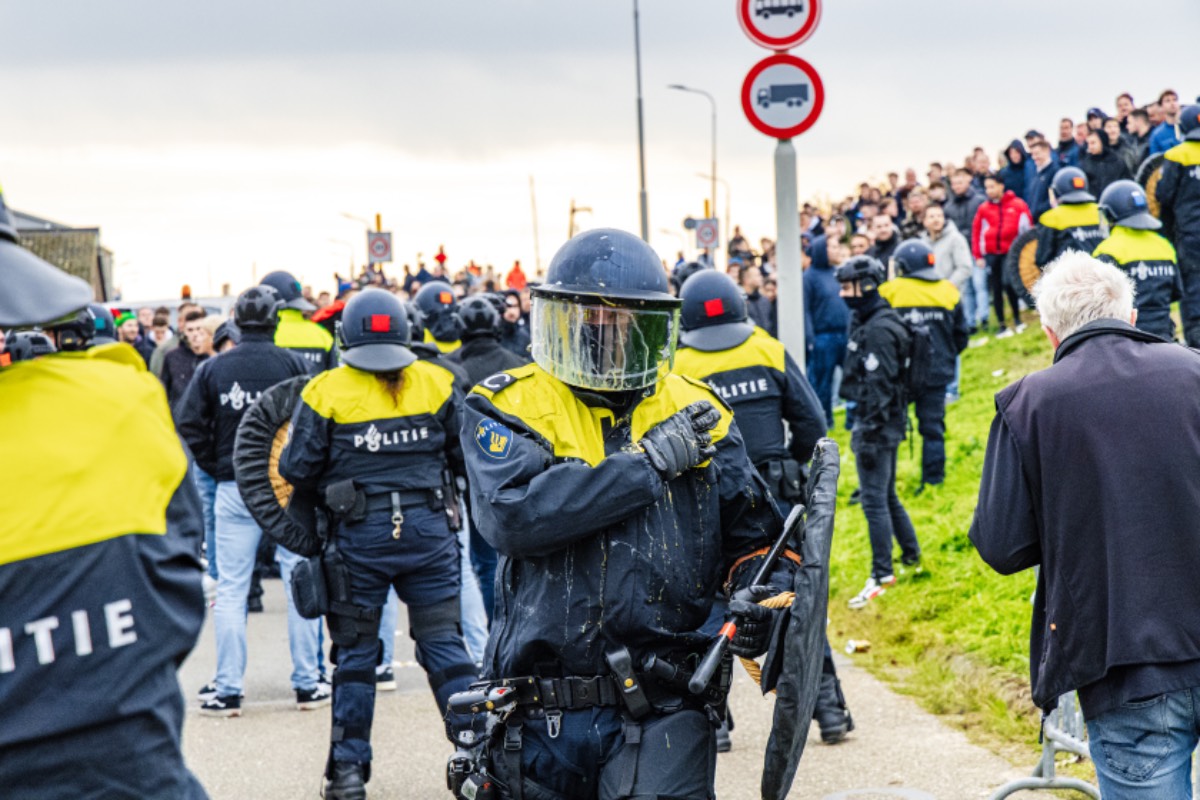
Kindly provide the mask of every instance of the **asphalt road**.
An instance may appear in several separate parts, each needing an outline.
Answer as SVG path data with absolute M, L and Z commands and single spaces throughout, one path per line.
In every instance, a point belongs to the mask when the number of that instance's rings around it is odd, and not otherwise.
M 330 710 L 296 711 L 289 681 L 290 667 L 282 582 L 273 579 L 266 584 L 266 613 L 250 616 L 244 716 L 230 720 L 198 716 L 195 691 L 212 677 L 216 662 L 212 631 L 207 626 L 197 647 L 179 674 L 189 707 L 184 733 L 185 758 L 215 800 L 287 800 L 318 797 L 328 748 Z M 813 732 L 790 796 L 793 800 L 982 800 L 1003 782 L 1029 773 L 968 742 L 962 733 L 949 727 L 843 659 L 838 667 L 857 728 L 841 745 L 824 746 Z M 452 749 L 443 736 L 440 718 L 406 633 L 400 633 L 396 648 L 398 691 L 379 694 L 373 732 L 375 758 L 368 788 L 371 800 L 441 800 L 450 796 L 444 785 L 444 766 Z M 750 680 L 741 674 L 731 700 L 736 720 L 733 751 L 719 756 L 717 779 L 718 798 L 736 800 L 757 798 L 763 750 L 769 730 L 772 701 L 759 695 Z M 1044 794 L 1024 793 L 1013 797 L 1040 798 Z M 399 630 L 408 629 L 402 614 Z

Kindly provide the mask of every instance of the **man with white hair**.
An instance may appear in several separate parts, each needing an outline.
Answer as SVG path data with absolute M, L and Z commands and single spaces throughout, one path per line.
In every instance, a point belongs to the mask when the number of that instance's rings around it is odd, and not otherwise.
M 983 560 L 1004 575 L 1040 565 L 1031 636 L 1030 664 L 1033 701 L 1044 710 L 1052 709 L 1061 695 L 1077 690 L 1088 728 L 1091 752 L 1104 798 L 1175 798 L 1189 795 L 1191 760 L 1200 729 L 1200 546 L 1200 354 L 1135 328 L 1134 287 L 1124 271 L 1074 250 L 1050 264 L 1034 291 L 1044 330 L 1056 351 L 1052 367 L 1025 377 L 998 393 L 971 537 Z

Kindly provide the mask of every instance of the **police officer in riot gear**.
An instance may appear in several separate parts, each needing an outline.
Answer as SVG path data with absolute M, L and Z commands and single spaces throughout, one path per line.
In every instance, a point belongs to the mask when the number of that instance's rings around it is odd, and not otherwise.
M 463 328 L 462 321 L 458 314 L 459 306 L 452 287 L 446 282 L 438 280 L 427 283 L 419 289 L 413 300 L 415 306 L 421 314 L 424 331 L 423 339 L 425 343 L 433 345 L 443 354 L 452 353 L 460 347 Z
M 529 359 L 521 357 L 502 346 L 500 341 L 502 324 L 500 313 L 491 297 L 475 295 L 464 300 L 459 307 L 459 316 L 462 323 L 461 348 L 450 355 L 449 359 L 463 366 L 471 386 L 476 385 L 485 378 L 496 373 L 522 366 L 529 363 Z
M 106 307 L 97 303 L 91 303 L 67 320 L 59 323 L 49 329 L 57 341 L 59 349 L 65 351 L 82 351 L 93 347 L 117 343 L 116 327 L 111 311 Z
M 911 344 L 911 334 L 878 289 L 887 277 L 887 269 L 876 258 L 856 255 L 838 268 L 835 276 L 842 285 L 842 296 L 852 311 L 851 328 L 840 394 L 843 398 L 857 403 L 851 441 L 858 468 L 862 509 L 867 520 L 873 557 L 871 571 L 862 591 L 849 601 L 850 608 L 862 608 L 896 583 L 892 551 L 894 538 L 900 545 L 905 566 L 919 566 L 920 547 L 910 519 L 895 491 L 896 456 L 899 444 L 905 437 L 907 408 L 902 379 L 903 366 Z
M 1088 180 L 1083 171 L 1075 167 L 1065 167 L 1055 174 L 1049 191 L 1052 208 L 1042 213 L 1038 219 L 1036 228 L 1037 244 L 1035 259 L 1037 266 L 1043 269 L 1050 263 L 1069 250 L 1091 253 L 1104 238 L 1100 226 L 1100 214 L 1095 198 L 1089 191 Z
M 683 346 L 676 355 L 675 372 L 707 383 L 732 407 L 749 456 L 770 489 L 784 517 L 805 494 L 803 467 L 811 460 L 814 447 L 825 431 L 823 411 L 813 389 L 780 342 L 749 321 L 743 292 L 730 276 L 712 269 L 704 269 L 687 278 L 680 291 Z M 815 715 L 824 742 L 839 742 L 854 726 L 840 688 L 828 643 Z M 790 442 L 784 441 L 783 430 L 790 432 Z
M 1165 232 L 1176 248 L 1182 284 L 1181 314 L 1186 342 L 1191 347 L 1200 347 L 1200 105 L 1190 105 L 1181 110 L 1177 125 L 1177 134 L 1182 142 L 1165 152 L 1161 170 L 1161 176 L 1155 188 L 1156 198 L 1160 206 Z
M 376 690 L 376 667 L 380 659 L 379 618 L 390 587 L 406 603 L 418 661 L 425 669 L 439 709 L 445 710 L 449 695 L 466 688 L 478 673 L 464 646 L 459 620 L 460 563 L 456 537 L 450 526 L 445 473 L 462 473 L 462 456 L 458 437 L 461 401 L 452 373 L 428 361 L 419 360 L 409 348 L 408 321 L 400 301 L 385 290 L 367 288 L 347 303 L 343 313 L 339 344 L 344 365 L 315 377 L 305 388 L 293 418 L 291 439 L 280 459 L 280 474 L 301 490 L 317 492 L 336 519 L 331 546 L 324 555 L 332 600 L 335 580 L 348 581 L 346 607 L 331 609 L 328 620 L 336 651 L 331 749 L 326 771 L 328 799 L 362 800 L 372 761 L 370 737 Z
M 176 670 L 195 645 L 203 619 L 200 558 L 201 515 L 185 452 L 176 436 L 162 387 L 128 344 L 51 355 L 0 366 L 0 480 L 6 499 L 0 506 L 0 732 L 0 790 L 7 800 L 39 800 L 50 797 L 162 797 L 201 800 L 207 796 L 184 762 L 180 742 L 184 714 Z M 33 327 L 75 318 L 93 296 L 88 284 L 45 263 L 19 245 L 9 214 L 0 198 L 0 327 Z M 113 470 L 135 490 L 113 503 Z
M 948 386 L 954 379 L 957 356 L 968 346 L 969 332 L 958 290 L 953 283 L 940 277 L 936 270 L 934 253 L 924 241 L 908 239 L 893 252 L 892 260 L 898 275 L 879 287 L 880 294 L 898 314 L 913 326 L 924 326 L 929 330 L 930 351 L 924 385 L 913 398 L 919 431 L 922 437 L 922 485 L 940 485 L 945 480 L 945 399 Z
M 578 235 L 557 251 L 544 283 L 533 289 L 531 336 L 534 364 L 486 378 L 467 398 L 462 433 L 475 524 L 501 554 L 495 612 L 485 669 L 490 678 L 536 687 L 490 741 L 491 767 L 503 796 L 524 800 L 584 800 L 663 796 L 700 800 L 712 796 L 715 759 L 714 725 L 723 713 L 727 668 L 700 695 L 643 671 L 656 660 L 692 669 L 711 639 L 702 631 L 718 588 L 743 589 L 780 527 L 780 518 L 748 456 L 729 407 L 705 384 L 670 373 L 680 308 L 657 255 L 635 235 L 602 228 Z M 753 604 L 753 620 L 739 627 L 730 651 L 750 657 L 765 652 L 773 612 Z M 790 585 L 791 556 L 781 559 L 771 585 Z
M 201 363 L 177 407 L 177 429 L 191 449 L 197 465 L 217 481 L 214 503 L 215 534 L 218 581 L 213 617 L 217 648 L 216 680 L 201 691 L 202 715 L 228 717 L 240 716 L 244 673 L 247 659 L 246 642 L 247 593 L 263 533 L 243 502 L 235 479 L 233 452 L 239 423 L 248 408 L 269 388 L 288 379 L 309 374 L 309 363 L 298 354 L 274 345 L 278 296 L 270 286 L 257 286 L 244 291 L 235 302 L 234 319 L 242 335 L 238 346 Z M 274 547 L 285 583 L 289 620 L 288 628 L 293 666 L 291 680 L 298 708 L 305 710 L 329 703 L 329 693 L 319 682 L 319 622 L 301 619 L 295 610 L 290 589 L 291 573 L 300 557 L 284 549 Z
M 1167 339 L 1174 339 L 1175 326 L 1170 314 L 1170 305 L 1183 297 L 1174 246 L 1155 231 L 1162 227 L 1161 222 L 1149 213 L 1147 199 L 1141 186 L 1129 179 L 1111 183 L 1101 195 L 1099 207 L 1110 233 L 1095 250 L 1092 255 L 1125 271 L 1135 282 L 1136 327 Z
M 324 327 L 305 318 L 304 314 L 316 311 L 316 307 L 303 296 L 301 284 L 293 275 L 285 271 L 275 271 L 264 276 L 260 285 L 271 287 L 279 296 L 278 324 L 275 330 L 275 344 L 280 347 L 296 351 L 307 361 L 311 375 L 336 366 L 336 357 L 333 347 L 333 337 Z

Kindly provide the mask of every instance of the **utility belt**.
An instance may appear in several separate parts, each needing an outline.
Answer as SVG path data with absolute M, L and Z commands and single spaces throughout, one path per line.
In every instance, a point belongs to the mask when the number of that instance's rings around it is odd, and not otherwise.
M 806 480 L 801 463 L 791 458 L 768 459 L 755 466 L 767 485 L 772 495 L 779 500 L 794 504 L 805 499 L 805 490 Z
M 434 512 L 445 512 L 451 531 L 461 530 L 462 523 L 455 482 L 451 472 L 443 471 L 443 484 L 436 487 L 378 492 L 369 494 L 357 485 L 354 479 L 348 479 L 329 485 L 325 490 L 325 503 L 337 519 L 353 523 L 362 521 L 370 513 L 380 511 L 391 511 L 393 523 L 396 527 L 397 538 L 403 522 L 403 508 L 424 505 Z

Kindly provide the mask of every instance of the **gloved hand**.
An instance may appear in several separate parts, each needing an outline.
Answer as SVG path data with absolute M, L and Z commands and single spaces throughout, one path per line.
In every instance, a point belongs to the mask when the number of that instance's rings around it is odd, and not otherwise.
M 729 609 L 739 620 L 736 632 L 729 645 L 729 651 L 735 655 L 748 658 L 755 658 L 767 651 L 773 626 L 780 610 L 758 605 L 759 601 L 778 594 L 778 590 L 770 586 L 762 585 L 755 585 L 736 591 L 729 603 Z
M 646 433 L 639 443 L 652 465 L 666 481 L 673 480 L 688 470 L 713 457 L 716 452 L 710 432 L 720 420 L 720 412 L 707 400 L 692 404 L 664 420 Z

